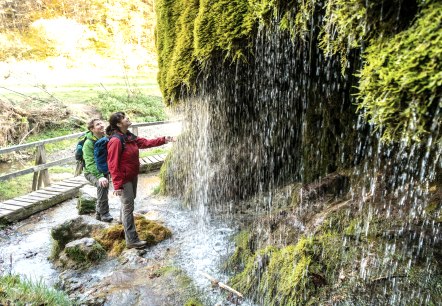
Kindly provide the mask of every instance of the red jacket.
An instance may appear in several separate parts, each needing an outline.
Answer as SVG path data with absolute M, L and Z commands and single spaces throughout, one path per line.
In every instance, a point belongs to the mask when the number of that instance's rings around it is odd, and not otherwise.
M 159 146 L 165 144 L 165 137 L 158 138 L 149 140 L 145 138 L 137 137 L 130 133 L 123 136 L 125 140 L 125 147 L 123 152 L 122 147 L 122 142 L 116 137 L 112 137 L 107 146 L 108 155 L 107 156 L 107 162 L 115 190 L 123 189 L 123 184 L 124 184 L 132 180 L 138 175 L 140 166 L 139 157 L 139 149 L 141 149 Z

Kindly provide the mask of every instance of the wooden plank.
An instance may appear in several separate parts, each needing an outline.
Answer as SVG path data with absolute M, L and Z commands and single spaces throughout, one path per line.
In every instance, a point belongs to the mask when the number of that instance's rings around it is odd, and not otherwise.
M 20 209 L 13 211 L 11 211 L 6 215 L 0 217 L 0 223 L 9 223 L 24 219 L 31 215 L 60 203 L 77 195 L 77 190 L 74 189 L 61 194 L 55 195 L 47 199 L 42 199 L 42 200 L 28 206 L 24 209 Z
M 25 199 L 31 201 L 39 201 L 44 200 L 50 198 L 50 196 L 42 197 L 44 196 L 36 196 L 28 194 L 29 195 L 22 196 L 18 199 Z
M 42 194 L 37 191 L 26 195 L 26 197 L 41 199 L 46 199 L 52 196 L 53 195 L 43 194 Z
M 58 195 L 61 193 L 59 192 L 48 191 L 43 189 L 41 190 L 36 191 L 37 193 L 49 195 Z
M 151 156 L 147 156 L 147 157 L 149 161 L 149 163 L 156 163 L 156 160 Z
M 150 163 L 150 162 L 146 157 L 144 158 L 140 158 L 140 159 L 142 162 L 142 164 Z
M 52 185 L 48 187 L 43 188 L 42 190 L 47 190 L 58 189 L 55 191 L 62 190 L 68 190 L 73 188 L 77 188 L 76 187 L 60 186 L 62 185 L 54 184 L 56 185 Z
M 83 184 L 79 182 L 75 183 L 65 182 L 61 181 L 63 182 L 57 182 L 57 183 L 52 185 L 52 187 L 59 185 L 62 186 L 67 187 L 76 188 L 82 185 Z
M 0 181 L 10 180 L 9 179 L 27 174 L 36 172 L 47 169 L 54 166 L 58 165 L 62 165 L 67 163 L 71 161 L 75 161 L 75 157 L 71 156 L 66 158 L 51 162 L 25 169 L 15 172 L 0 176 Z
M 63 182 L 74 183 L 89 183 L 89 181 L 88 181 L 83 177 L 79 176 L 74 178 L 63 180 Z
M 15 199 L 10 199 L 12 200 L 8 200 L 2 203 L 5 204 L 16 206 L 23 207 L 28 205 L 30 203 L 26 203 L 24 202 L 18 201 Z
M 71 187 L 57 186 L 52 186 L 50 187 L 46 187 L 43 189 L 42 190 L 52 191 L 57 192 L 63 192 L 68 190 L 75 189 Z
M 0 154 L 3 154 L 17 151 L 34 147 L 40 146 L 44 144 L 58 142 L 63 140 L 76 138 L 81 136 L 85 133 L 84 132 L 81 132 L 77 133 L 64 136 L 57 137 L 49 139 L 41 140 L 42 141 L 32 142 L 27 144 L 23 144 L 9 147 L 0 149 Z
M 14 198 L 14 200 L 15 200 L 28 203 L 33 203 L 36 201 L 28 198 L 26 198 L 22 196 L 20 197 Z
M 10 213 L 10 210 L 8 210 L 1 208 L 1 205 L 0 207 L 0 215 L 6 215 Z
M 155 158 L 160 162 L 164 162 L 164 158 L 162 156 L 157 154 L 156 156 L 155 154 Z
M 7 204 L 3 202 L 4 203 L 0 203 L 0 207 L 5 210 L 12 211 L 18 210 L 20 209 L 24 209 L 24 207 L 20 206 L 13 205 Z
M 181 120 L 173 120 L 169 121 L 163 121 L 153 122 L 139 123 L 135 123 L 131 125 L 131 128 L 138 127 L 143 127 L 159 125 L 170 124 L 174 123 L 181 122 Z
M 163 162 L 163 160 L 161 158 L 160 159 L 158 155 L 154 155 L 151 157 L 157 161 L 155 162 Z

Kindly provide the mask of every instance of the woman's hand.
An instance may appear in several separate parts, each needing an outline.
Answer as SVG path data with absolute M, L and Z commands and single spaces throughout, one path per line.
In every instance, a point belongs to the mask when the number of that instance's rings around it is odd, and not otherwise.
M 176 141 L 174 137 L 170 136 L 166 136 L 165 139 L 165 143 L 171 142 L 175 142 Z
M 113 195 L 117 196 L 121 196 L 123 192 L 123 190 L 121 189 L 117 190 L 115 190 L 113 191 Z

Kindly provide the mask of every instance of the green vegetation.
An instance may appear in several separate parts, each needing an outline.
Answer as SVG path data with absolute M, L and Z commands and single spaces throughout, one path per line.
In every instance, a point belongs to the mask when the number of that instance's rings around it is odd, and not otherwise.
M 244 47 L 251 45 L 243 41 L 250 38 L 257 23 L 257 16 L 252 13 L 248 2 L 224 0 L 220 1 L 206 0 L 201 1 L 189 0 L 172 1 L 162 0 L 157 2 L 156 8 L 158 21 L 157 30 L 157 49 L 159 57 L 159 71 L 158 81 L 164 97 L 166 104 L 171 104 L 179 98 L 181 86 L 188 90 L 192 90 L 199 65 L 203 65 L 210 57 L 223 52 L 228 61 L 244 59 Z
M 320 15 L 318 45 L 328 57 L 337 56 L 341 61 L 341 68 L 344 74 L 347 68 L 350 51 L 365 46 L 364 60 L 357 94 L 359 108 L 378 129 L 383 129 L 383 140 L 397 140 L 404 139 L 419 141 L 429 133 L 435 111 L 440 106 L 441 90 L 441 28 L 441 3 L 436 1 L 421 1 L 401 11 L 399 17 L 396 9 L 402 2 L 398 0 L 392 0 L 387 3 L 376 1 L 353 0 L 349 1 L 328 0 L 323 4 L 317 1 L 285 2 L 276 0 L 218 1 L 207 0 L 197 3 L 188 0 L 174 1 L 161 0 L 156 7 L 158 20 L 157 35 L 157 44 L 159 59 L 159 83 L 167 105 L 176 102 L 185 94 L 191 94 L 196 88 L 195 79 L 208 63 L 224 59 L 227 65 L 235 61 L 241 61 L 253 50 L 252 42 L 258 26 L 267 26 L 272 18 L 278 16 L 279 28 L 284 31 L 289 31 L 294 39 L 309 39 L 306 34 L 317 24 L 310 24 Z
M 192 298 L 188 300 L 184 305 L 185 306 L 203 306 L 203 304 L 198 299 Z
M 172 286 L 180 291 L 180 295 L 187 301 L 179 304 L 186 306 L 201 306 L 205 305 L 200 300 L 198 297 L 198 291 L 195 287 L 191 278 L 187 275 L 185 271 L 175 266 L 164 266 L 154 272 L 156 277 L 163 277 L 168 280 L 168 286 Z
M 25 143 L 29 143 L 47 139 L 63 136 L 75 133 L 84 131 L 85 130 L 77 127 L 71 126 L 73 127 L 49 127 L 48 129 L 44 129 L 41 133 L 32 134 L 26 139 Z M 79 141 L 75 138 L 51 143 L 45 144 L 45 150 L 47 153 L 51 153 L 70 147 L 74 148 L 76 143 Z
M 31 192 L 32 186 L 33 174 L 28 174 L 23 176 L 22 176 L 5 181 L 0 182 L 0 201 L 4 201 Z
M 161 97 L 145 95 L 139 91 L 134 92 L 121 95 L 109 92 L 100 93 L 96 99 L 92 99 L 90 103 L 97 107 L 101 113 L 103 118 L 109 118 L 112 113 L 119 111 L 123 111 L 135 122 L 147 122 L 162 121 L 166 119 L 166 116 Z
M 92 237 L 95 239 L 106 249 L 110 256 L 118 256 L 124 249 L 126 245 L 124 237 L 124 231 L 122 223 L 108 228 L 97 230 Z M 135 219 L 135 226 L 140 239 L 148 242 L 148 245 L 154 245 L 172 236 L 172 232 L 167 228 L 156 222 L 148 220 L 138 215 Z
M 141 158 L 154 155 L 158 155 L 165 154 L 169 153 L 170 149 L 160 148 L 151 148 L 153 149 L 144 150 L 140 151 L 140 158 Z
M 359 108 L 364 110 L 366 117 L 379 128 L 383 128 L 383 140 L 401 139 L 419 141 L 431 131 L 433 123 L 432 119 L 437 109 L 441 107 L 442 85 L 442 29 L 440 25 L 442 21 L 442 3 L 438 2 L 431 5 L 424 9 L 410 28 L 390 38 L 382 37 L 374 41 L 367 49 L 365 57 L 367 63 L 363 68 L 360 74 L 359 97 Z M 433 120 L 440 120 L 440 115 Z
M 0 277 L 0 305 L 45 305 L 52 306 L 73 305 L 66 294 L 62 292 L 46 286 L 42 281 L 36 282 L 21 278 L 17 275 L 4 275 Z
M 272 225 L 271 237 L 261 237 L 264 241 L 258 241 L 259 237 L 254 226 L 247 231 L 240 232 L 236 239 L 236 249 L 229 261 L 228 269 L 236 274 L 229 282 L 231 286 L 245 295 L 252 297 L 264 305 L 324 305 L 337 298 L 341 305 L 368 305 L 375 294 L 382 296 L 386 292 L 416 288 L 423 295 L 410 300 L 417 303 L 423 296 L 435 306 L 441 302 L 440 292 L 442 277 L 436 257 L 429 264 L 423 256 L 412 251 L 406 252 L 391 249 L 392 245 L 400 246 L 410 243 L 409 237 L 402 235 L 403 228 L 411 225 L 404 225 L 404 220 L 382 214 L 368 216 L 373 207 L 365 207 L 362 212 L 345 206 L 339 209 L 330 211 L 322 222 L 316 225 L 309 236 L 300 236 L 294 241 L 278 247 L 266 244 L 281 237 L 281 231 L 287 231 L 287 223 L 294 217 L 289 215 L 293 208 L 287 208 L 288 219 L 281 218 L 279 212 L 276 217 L 271 215 Z M 384 275 L 391 267 L 395 267 L 392 275 Z M 440 199 L 438 193 L 434 190 L 434 200 Z M 365 290 L 370 290 L 371 297 L 364 296 Z M 434 212 L 430 218 L 437 220 L 438 214 Z M 254 249 L 255 245 L 262 245 L 261 249 Z M 388 293 L 385 300 L 378 300 L 387 303 Z M 431 272 L 431 278 L 424 278 Z M 433 204 L 428 210 L 434 209 Z M 428 270 L 428 263 L 432 268 Z

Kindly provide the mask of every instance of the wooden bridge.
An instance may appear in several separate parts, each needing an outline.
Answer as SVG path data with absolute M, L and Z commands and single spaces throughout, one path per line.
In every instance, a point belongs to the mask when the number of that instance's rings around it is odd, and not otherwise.
M 36 147 L 36 154 L 35 165 L 26 169 L 2 175 L 0 175 L 0 182 L 26 174 L 33 173 L 32 192 L 0 203 L 0 224 L 4 224 L 13 222 L 27 218 L 31 215 L 77 196 L 78 190 L 88 182 L 83 175 L 72 177 L 56 183 L 51 184 L 48 170 L 51 167 L 75 162 L 74 155 L 65 158 L 50 162 L 46 162 L 45 144 L 58 142 L 64 140 L 77 138 L 81 137 L 84 133 L 78 133 L 26 144 L 18 145 L 0 149 L 0 154 L 3 154 Z M 140 172 L 145 173 L 159 169 L 166 158 L 166 153 L 140 158 Z M 133 124 L 132 128 L 132 132 L 137 135 L 139 127 L 142 127 L 172 123 L 174 121 L 168 121 L 164 122 L 157 122 Z M 73 146 L 72 151 L 75 151 Z

